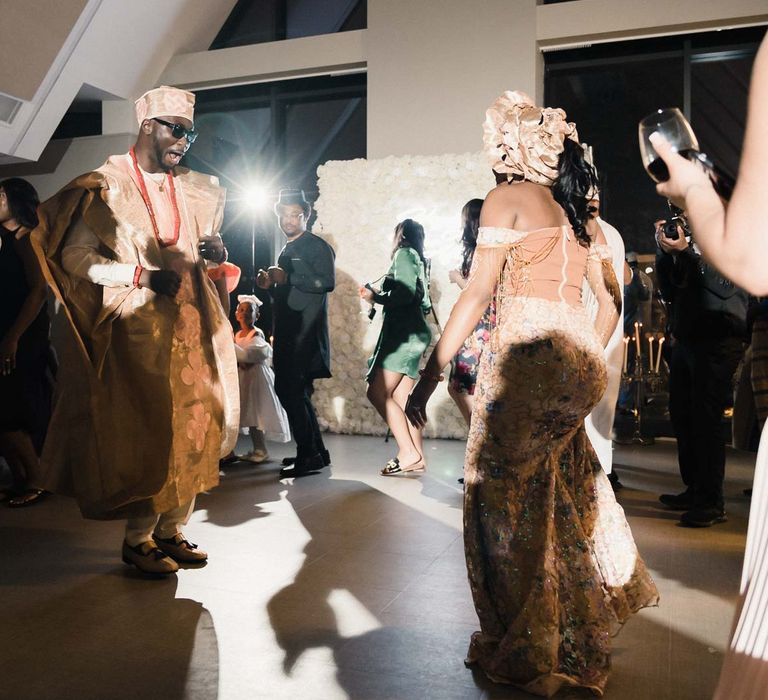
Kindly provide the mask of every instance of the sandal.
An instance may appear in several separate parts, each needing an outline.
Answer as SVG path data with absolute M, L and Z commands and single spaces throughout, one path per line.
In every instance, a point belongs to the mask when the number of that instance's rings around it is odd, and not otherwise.
M 390 459 L 385 466 L 379 473 L 383 476 L 390 476 L 411 473 L 424 473 L 426 469 L 423 462 L 420 461 L 406 467 L 401 466 L 398 458 Z
M 47 493 L 41 489 L 31 488 L 25 490 L 20 494 L 8 500 L 8 507 L 15 508 L 28 506 L 39 502 Z

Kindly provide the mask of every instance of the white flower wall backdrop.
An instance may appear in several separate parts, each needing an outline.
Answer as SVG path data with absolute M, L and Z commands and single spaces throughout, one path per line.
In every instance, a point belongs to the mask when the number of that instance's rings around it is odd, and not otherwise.
M 333 378 L 316 382 L 317 391 L 313 399 L 322 427 L 340 433 L 384 435 L 387 427 L 366 398 L 366 362 L 375 345 L 381 325 L 380 308 L 372 324 L 367 318 L 369 307 L 360 300 L 358 290 L 363 283 L 377 280 L 389 269 L 394 225 L 406 218 L 415 219 L 425 227 L 425 253 L 432 260 L 431 293 L 440 324 L 446 322 L 460 290 L 447 279 L 449 270 L 458 266 L 460 259 L 460 211 L 469 199 L 484 196 L 495 184 L 487 159 L 482 153 L 412 157 L 389 157 L 378 160 L 331 161 L 319 167 L 319 197 L 316 204 L 317 221 L 313 229 L 336 249 L 337 286 L 329 298 L 329 311 Z M 429 437 L 462 438 L 466 437 L 466 426 L 447 393 L 447 382 L 442 382 L 429 405 L 429 421 L 425 434 Z M 439 332 L 433 327 L 434 342 Z

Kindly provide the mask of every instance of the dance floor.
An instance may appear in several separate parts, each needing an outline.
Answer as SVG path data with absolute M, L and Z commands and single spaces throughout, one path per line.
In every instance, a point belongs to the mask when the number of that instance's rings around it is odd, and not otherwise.
M 421 478 L 382 478 L 376 471 L 393 453 L 380 437 L 329 436 L 327 443 L 335 463 L 320 475 L 279 482 L 276 461 L 260 466 L 241 463 L 228 468 L 219 488 L 200 497 L 186 534 L 210 553 L 208 566 L 163 580 L 147 580 L 119 561 L 122 523 L 83 521 L 72 501 L 54 496 L 29 509 L 0 509 L 0 592 L 4 613 L 0 631 L 0 698 L 11 700 L 239 700 L 266 699 L 475 700 L 481 698 L 527 699 L 529 695 L 491 683 L 464 667 L 463 658 L 476 620 L 465 575 L 461 531 L 461 474 L 463 442 L 428 441 L 429 473 Z M 701 700 L 711 697 L 722 661 L 737 594 L 749 504 L 741 491 L 751 484 L 753 455 L 729 452 L 726 489 L 729 523 L 697 531 L 678 527 L 676 514 L 656 507 L 657 493 L 679 489 L 673 440 L 661 440 L 651 447 L 616 447 L 616 462 L 625 488 L 619 495 L 641 550 L 661 590 L 661 605 L 636 615 L 614 640 L 613 670 L 605 696 L 609 700 Z M 273 450 L 274 459 L 290 454 L 287 446 Z M 569 691 L 557 697 L 587 698 L 585 693 Z

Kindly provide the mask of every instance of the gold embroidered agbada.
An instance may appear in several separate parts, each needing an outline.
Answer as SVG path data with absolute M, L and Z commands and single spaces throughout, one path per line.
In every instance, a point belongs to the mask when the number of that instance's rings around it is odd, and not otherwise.
M 215 178 L 176 167 L 174 178 L 180 221 L 179 240 L 172 244 L 173 212 L 167 180 L 145 179 L 161 237 L 157 238 L 129 156 L 112 156 L 103 166 L 74 180 L 40 207 L 40 225 L 33 233 L 33 241 L 48 280 L 71 322 L 73 344 L 61 365 L 60 387 L 42 460 L 45 488 L 77 497 L 83 516 L 102 519 L 125 518 L 169 511 L 218 484 L 218 459 L 232 449 L 237 435 L 239 404 L 237 370 L 229 325 L 197 249 L 198 238 L 220 231 L 225 193 Z M 181 289 L 175 298 L 160 295 L 147 288 L 129 286 L 109 287 L 68 274 L 61 259 L 68 235 L 74 225 L 86 225 L 98 239 L 100 254 L 112 261 L 154 269 L 174 269 L 182 276 Z

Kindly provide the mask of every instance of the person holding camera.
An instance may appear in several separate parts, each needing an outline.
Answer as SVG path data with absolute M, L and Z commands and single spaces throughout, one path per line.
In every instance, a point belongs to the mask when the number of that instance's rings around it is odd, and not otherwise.
M 427 261 L 424 256 L 424 229 L 420 223 L 407 218 L 395 227 L 391 266 L 378 290 L 367 284 L 360 290 L 361 297 L 369 303 L 383 305 L 383 323 L 376 347 L 368 363 L 369 369 L 366 377 L 368 384 L 367 397 L 387 424 L 398 445 L 398 454 L 387 463 L 380 473 L 385 476 L 409 473 L 421 473 L 425 471 L 421 429 L 411 425 L 406 418 L 404 410 L 409 394 L 419 375 L 419 363 L 431 341 L 431 332 L 425 316 L 431 309 L 428 287 Z
M 762 42 L 755 60 L 750 88 L 747 123 L 738 177 L 731 201 L 727 205 L 719 197 L 707 173 L 672 150 L 660 135 L 651 135 L 654 147 L 667 166 L 670 176 L 668 181 L 657 185 L 657 192 L 687 209 L 693 230 L 705 256 L 732 280 L 757 296 L 768 296 L 768 279 L 765 262 L 768 251 L 768 219 L 765 215 L 765 164 L 768 160 L 768 133 L 765 127 L 765 115 L 768 108 L 768 36 Z M 754 488 L 737 612 L 714 700 L 751 700 L 763 693 L 768 665 L 768 599 L 765 595 L 768 584 L 768 439 L 764 428 L 756 463 Z
M 685 490 L 677 494 L 662 494 L 659 499 L 666 507 L 683 511 L 680 523 L 693 527 L 706 527 L 726 521 L 723 492 L 725 464 L 725 437 L 722 425 L 722 416 L 732 397 L 732 378 L 744 352 L 748 295 L 706 263 L 691 239 L 685 216 L 676 216 L 668 221 L 656 221 L 657 260 L 656 269 L 662 297 L 670 306 L 669 328 L 672 338 L 672 349 L 670 361 L 669 405 L 672 424 L 677 441 L 679 468 Z

